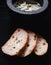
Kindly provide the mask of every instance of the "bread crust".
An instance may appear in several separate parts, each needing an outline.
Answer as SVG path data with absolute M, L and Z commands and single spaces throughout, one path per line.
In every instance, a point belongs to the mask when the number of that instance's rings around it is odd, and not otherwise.
M 11 35 L 10 39 L 1 47 L 1 49 L 6 46 L 11 39 L 14 38 L 14 35 L 18 29 L 19 31 L 20 29 L 25 31 L 27 35 L 27 38 L 25 44 L 19 51 L 19 52 L 13 55 L 12 55 L 5 53 L 2 49 L 2 52 L 10 56 L 14 56 L 19 54 L 19 53 L 27 44 L 28 38 L 28 34 L 24 29 L 18 28 L 17 28 L 15 32 Z

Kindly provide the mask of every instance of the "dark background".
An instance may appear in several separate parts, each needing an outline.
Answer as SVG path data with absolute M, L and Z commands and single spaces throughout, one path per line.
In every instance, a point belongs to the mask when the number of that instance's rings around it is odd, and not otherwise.
M 28 65 L 51 65 L 51 13 L 50 0 L 49 1 L 49 5 L 47 9 L 43 12 L 39 14 L 33 15 L 22 15 L 17 13 L 17 14 L 8 8 L 6 4 L 6 0 L 0 0 L 0 65 L 21 65 L 19 64 L 25 65 L 23 64 Z M 20 58 L 16 56 L 12 57 L 8 56 L 4 54 L 3 53 L 1 50 L 1 46 L 9 39 L 11 35 L 18 27 L 23 28 L 27 30 L 30 30 L 37 33 L 41 34 L 47 41 L 49 45 L 48 51 L 47 54 L 43 55 L 45 56 L 39 57 L 34 54 L 33 53 L 28 56 L 25 58 Z

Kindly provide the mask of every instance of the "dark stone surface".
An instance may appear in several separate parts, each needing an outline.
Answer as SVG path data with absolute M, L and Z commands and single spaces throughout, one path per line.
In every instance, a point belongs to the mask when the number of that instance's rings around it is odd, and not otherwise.
M 49 5 L 47 9 L 43 12 L 39 14 L 35 15 L 22 15 L 17 13 L 17 14 L 11 10 L 7 7 L 6 0 L 0 0 L 0 65 L 21 65 L 19 64 L 24 65 L 51 65 L 51 6 L 50 8 L 51 3 L 50 5 L 51 0 L 49 0 Z M 28 56 L 29 57 L 24 58 L 20 58 L 16 56 L 12 57 L 8 56 L 3 53 L 2 54 L 1 48 L 4 43 L 9 39 L 12 34 L 18 27 L 24 28 L 24 29 L 33 31 L 42 35 L 47 41 L 49 45 L 49 48 L 47 54 L 43 55 L 45 56 L 39 57 L 34 54 L 33 53 Z

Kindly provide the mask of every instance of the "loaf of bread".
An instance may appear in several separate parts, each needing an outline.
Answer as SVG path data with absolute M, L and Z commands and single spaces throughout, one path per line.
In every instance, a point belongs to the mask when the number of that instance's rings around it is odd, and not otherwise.
M 3 54 L 4 53 L 8 55 L 13 56 L 19 54 L 19 51 L 20 53 L 22 49 L 24 49 L 22 48 L 26 46 L 28 39 L 28 35 L 26 31 L 20 28 L 18 28 L 13 34 L 10 38 L 2 47 Z

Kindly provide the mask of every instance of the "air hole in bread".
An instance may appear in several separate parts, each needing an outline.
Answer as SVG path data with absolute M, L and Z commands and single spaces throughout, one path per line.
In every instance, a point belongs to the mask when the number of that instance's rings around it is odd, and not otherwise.
M 45 43 L 42 44 L 45 45 Z
M 14 41 L 14 42 L 18 40 L 17 37 Z
M 15 47 L 12 48 L 15 49 Z
M 27 48 L 29 45 L 28 43 Z
M 20 42 L 20 41 L 19 39 L 16 43 L 16 44 Z

